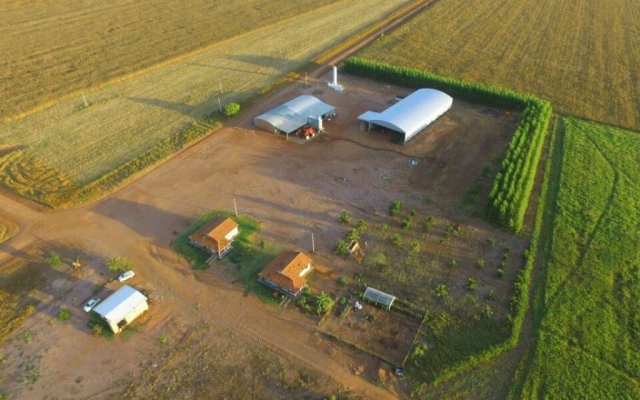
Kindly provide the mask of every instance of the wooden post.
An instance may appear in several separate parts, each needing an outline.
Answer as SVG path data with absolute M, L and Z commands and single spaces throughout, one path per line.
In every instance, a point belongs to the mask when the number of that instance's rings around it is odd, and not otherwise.
M 315 233 L 311 232 L 312 249 L 312 253 L 315 253 L 315 249 L 314 234 Z
M 235 215 L 237 218 L 238 214 L 236 201 L 234 196 L 233 200 L 234 206 Z
M 218 96 L 219 110 L 221 114 L 222 112 L 220 97 Z
M 219 80 L 219 83 L 220 93 L 223 93 L 221 80 Z
M 308 88 L 308 83 L 307 74 L 305 71 L 305 89 Z
M 85 107 L 88 107 L 88 104 L 86 99 L 84 95 L 84 93 L 82 93 L 82 95 Z

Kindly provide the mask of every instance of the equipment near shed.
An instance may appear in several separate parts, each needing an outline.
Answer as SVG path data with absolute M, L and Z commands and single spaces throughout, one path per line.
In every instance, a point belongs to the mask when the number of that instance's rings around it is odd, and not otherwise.
M 308 140 L 316 136 L 316 128 L 310 125 L 305 125 L 297 131 L 297 135 L 304 139 Z

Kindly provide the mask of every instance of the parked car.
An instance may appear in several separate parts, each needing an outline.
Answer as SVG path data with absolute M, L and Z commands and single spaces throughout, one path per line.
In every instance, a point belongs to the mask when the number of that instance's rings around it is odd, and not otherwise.
M 102 300 L 99 298 L 92 298 L 87 302 L 83 308 L 85 312 L 89 312 Z
M 134 271 L 130 270 L 125 272 L 118 277 L 119 282 L 123 282 L 134 277 L 135 275 Z

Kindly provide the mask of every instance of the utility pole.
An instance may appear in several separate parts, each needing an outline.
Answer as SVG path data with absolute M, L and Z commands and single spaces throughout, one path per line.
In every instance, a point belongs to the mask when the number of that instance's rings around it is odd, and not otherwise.
M 315 249 L 314 234 L 315 233 L 311 232 L 312 249 L 312 253 L 315 253 Z
M 235 196 L 233 199 L 234 207 L 235 215 L 237 218 L 238 214 L 237 207 Z
M 84 93 L 82 93 L 82 97 L 84 102 L 85 107 L 88 107 L 88 104 L 86 99 L 84 95 Z
M 305 74 L 305 89 L 308 88 L 308 79 L 306 71 Z

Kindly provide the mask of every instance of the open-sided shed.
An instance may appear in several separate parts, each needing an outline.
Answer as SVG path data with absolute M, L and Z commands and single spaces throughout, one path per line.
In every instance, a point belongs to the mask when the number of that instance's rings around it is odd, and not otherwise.
M 396 298 L 396 297 L 383 292 L 368 286 L 363 295 L 363 299 L 368 302 L 372 302 L 389 310 Z
M 453 103 L 453 99 L 445 93 L 434 89 L 419 89 L 384 111 L 380 113 L 368 111 L 359 116 L 358 119 L 369 124 L 369 129 L 374 125 L 386 128 L 403 134 L 405 143 L 450 109 Z
M 307 124 L 317 125 L 318 118 L 322 118 L 336 113 L 335 107 L 323 102 L 315 97 L 310 95 L 302 95 L 259 116 L 254 119 L 254 124 L 258 127 L 267 131 L 275 133 L 280 132 L 289 133 L 293 132 Z

